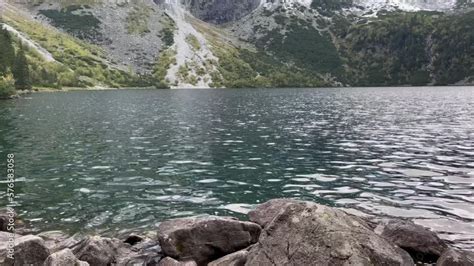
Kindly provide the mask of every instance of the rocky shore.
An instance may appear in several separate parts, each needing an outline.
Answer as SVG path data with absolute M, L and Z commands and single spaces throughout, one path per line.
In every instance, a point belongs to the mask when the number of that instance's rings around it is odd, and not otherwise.
M 420 265 L 456 266 L 474 265 L 474 252 L 458 250 L 452 247 L 428 229 L 408 221 L 379 218 L 373 219 L 357 217 L 342 210 L 310 202 L 287 199 L 275 199 L 260 205 L 248 214 L 249 221 L 243 221 L 230 217 L 205 216 L 175 219 L 162 222 L 155 231 L 141 234 L 132 234 L 120 239 L 76 234 L 71 236 L 59 231 L 44 232 L 39 234 L 14 234 L 14 258 L 8 255 L 11 233 L 6 232 L 9 218 L 8 214 L 0 211 L 0 265 L 93 266 L 121 265 L 126 266 L 144 265 L 177 266 L 207 265 L 211 266 L 262 265 Z

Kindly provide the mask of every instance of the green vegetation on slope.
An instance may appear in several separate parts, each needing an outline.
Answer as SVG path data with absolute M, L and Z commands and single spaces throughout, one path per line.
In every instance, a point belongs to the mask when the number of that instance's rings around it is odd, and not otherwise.
M 367 24 L 353 25 L 345 29 L 333 28 L 339 39 L 340 52 L 348 61 L 348 79 L 352 85 L 369 86 L 400 85 L 409 84 L 413 85 L 440 84 L 452 84 L 460 81 L 465 77 L 472 76 L 474 63 L 473 56 L 474 31 L 472 27 L 474 23 L 474 12 L 453 16 L 444 15 L 439 13 L 419 12 L 415 13 L 390 13 Z
M 308 23 L 303 21 L 297 22 L 292 21 L 285 29 L 287 33 L 283 34 L 278 29 L 268 32 L 268 34 L 257 42 L 257 47 L 270 53 L 280 60 L 293 63 L 297 66 L 306 69 L 311 72 L 318 73 L 329 73 L 335 76 L 340 76 L 342 73 L 342 62 L 339 56 L 336 48 L 332 42 L 328 33 L 321 34 Z
M 216 32 L 211 29 L 196 23 L 198 30 L 205 35 L 206 39 L 210 42 L 213 54 L 220 60 L 217 62 L 209 61 L 208 65 L 217 67 L 216 71 L 211 72 L 213 83 L 211 86 L 216 87 L 239 88 L 276 87 L 318 87 L 331 85 L 326 81 L 318 74 L 313 73 L 304 68 L 300 68 L 292 64 L 286 64 L 268 55 L 263 50 L 257 51 L 252 51 L 248 49 L 237 47 L 232 45 Z
M 129 34 L 144 35 L 150 32 L 148 24 L 151 11 L 152 10 L 148 7 L 144 5 L 136 5 L 129 11 L 126 19 L 127 25 L 127 30 Z
M 0 51 L 0 97 L 3 98 L 15 94 L 15 88 L 20 90 L 29 89 L 31 88 L 31 82 L 30 71 L 23 47 L 20 47 L 16 53 L 14 46 L 14 39 L 10 36 L 9 32 L 0 25 L 0 44 L 2 48 Z
M 45 63 L 34 51 L 27 51 L 27 55 L 28 62 L 32 71 L 32 85 L 39 86 L 59 87 L 64 86 L 85 87 L 98 85 L 115 87 L 136 86 L 145 86 L 149 85 L 148 80 L 123 70 L 118 69 L 110 66 L 106 59 L 104 52 L 98 47 L 87 43 L 38 23 L 13 14 L 9 14 L 4 17 L 5 22 L 24 33 L 44 48 L 49 51 L 58 62 Z
M 100 21 L 93 15 L 87 11 L 88 6 L 70 5 L 59 10 L 52 9 L 50 10 L 40 10 L 39 13 L 45 16 L 50 19 L 52 25 L 58 28 L 62 29 L 76 37 L 81 39 L 90 40 L 94 40 L 102 38 L 100 31 Z

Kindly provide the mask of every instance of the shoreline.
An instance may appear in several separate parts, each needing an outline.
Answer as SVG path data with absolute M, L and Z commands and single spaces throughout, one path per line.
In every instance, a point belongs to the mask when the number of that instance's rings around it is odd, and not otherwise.
M 26 95 L 36 93 L 51 93 L 60 92 L 83 91 L 101 91 L 136 90 L 194 90 L 220 90 L 233 89 L 238 90 L 247 89 L 251 90 L 266 89 L 273 89 L 271 90 L 280 89 L 321 89 L 344 88 L 348 89 L 369 88 L 433 88 L 456 87 L 474 87 L 474 84 L 462 84 L 464 85 L 452 84 L 454 85 L 430 86 L 386 86 L 378 87 L 380 86 L 366 87 L 299 87 L 293 88 L 287 87 L 265 88 L 183 88 L 174 87 L 168 88 L 156 88 L 152 86 L 146 87 L 106 87 L 102 86 L 86 87 L 65 87 L 57 89 L 53 88 L 45 87 L 34 87 L 30 90 L 20 91 L 12 95 L 5 97 L 0 97 L 0 100 L 8 100 L 20 98 Z
M 474 261 L 474 252 L 456 249 L 447 241 L 441 239 L 433 232 L 408 220 L 377 217 L 364 217 L 356 216 L 344 210 L 310 202 L 290 199 L 274 199 L 259 205 L 248 213 L 248 221 L 243 221 L 233 217 L 198 216 L 166 220 L 150 230 L 110 238 L 97 235 L 86 235 L 79 233 L 71 236 L 61 231 L 51 231 L 34 234 L 12 234 L 5 231 L 9 217 L 6 211 L 0 211 L 0 265 L 53 265 L 58 266 L 81 265 L 118 265 L 123 266 L 134 265 L 181 265 L 185 266 L 264 265 L 405 265 L 435 264 L 439 266 L 455 265 L 472 265 Z M 7 257 L 7 242 L 14 237 L 14 259 Z M 21 233 L 21 226 L 16 232 Z

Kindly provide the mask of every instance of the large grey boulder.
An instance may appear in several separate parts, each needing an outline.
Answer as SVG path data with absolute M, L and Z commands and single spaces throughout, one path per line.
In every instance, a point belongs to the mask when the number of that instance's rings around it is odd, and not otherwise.
M 436 266 L 470 266 L 474 265 L 474 252 L 464 251 L 449 248 L 441 255 L 436 264 Z
M 244 266 L 247 260 L 248 254 L 249 252 L 246 250 L 240 250 L 242 251 L 235 252 L 225 256 L 219 259 L 209 263 L 208 266 Z
M 120 241 L 116 239 L 105 238 L 98 236 L 92 236 L 73 249 L 73 252 L 79 260 L 87 262 L 91 265 L 96 266 L 107 266 L 113 263 L 115 263 L 118 255 L 118 246 L 120 245 Z
M 15 239 L 14 252 L 14 260 L 7 257 L 4 264 L 8 266 L 11 265 L 31 265 L 35 266 L 39 265 L 43 265 L 43 263 L 50 254 L 49 249 L 45 245 L 44 241 L 40 238 L 36 236 L 32 235 L 27 235 Z
M 158 238 L 164 254 L 181 261 L 192 260 L 196 261 L 199 265 L 203 265 L 209 262 L 226 255 L 245 248 L 257 241 L 261 231 L 261 227 L 257 224 L 249 222 L 244 222 L 228 217 L 220 217 L 211 216 L 207 217 L 199 217 L 183 218 L 165 221 L 158 226 Z
M 59 251 L 52 254 L 48 257 L 44 263 L 44 266 L 89 266 L 89 263 L 81 261 L 78 260 L 75 256 L 70 249 L 66 249 Z
M 258 265 L 262 266 L 269 265 L 411 265 L 415 263 L 406 251 L 390 243 L 385 239 L 374 233 L 363 220 L 339 210 L 310 202 L 292 201 L 288 204 L 284 204 L 280 201 L 273 201 L 282 207 L 264 229 L 257 244 L 250 250 L 246 265 Z M 255 209 L 262 212 L 259 216 L 266 216 L 263 214 L 275 213 L 275 207 L 269 202 Z
M 417 225 L 410 221 L 402 220 L 386 220 L 381 221 L 375 229 L 374 231 L 392 243 L 407 251 L 416 262 L 435 263 L 441 255 L 447 248 L 447 245 L 433 232 L 423 226 Z

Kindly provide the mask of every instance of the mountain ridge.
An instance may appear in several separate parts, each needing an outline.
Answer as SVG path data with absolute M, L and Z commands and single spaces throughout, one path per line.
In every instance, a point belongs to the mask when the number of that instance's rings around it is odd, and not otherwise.
M 2 5 L 17 9 L 27 14 L 29 18 L 12 18 L 20 15 L 3 12 L 3 22 L 40 45 L 49 43 L 37 36 L 28 36 L 27 25 L 20 29 L 22 19 L 58 29 L 65 38 L 100 50 L 101 72 L 112 70 L 118 82 L 107 82 L 106 74 L 96 77 L 86 69 L 87 65 L 71 68 L 76 74 L 76 84 L 81 86 L 93 84 L 112 86 L 153 85 L 157 87 L 305 87 L 328 86 L 377 86 L 467 84 L 473 84 L 473 44 L 472 11 L 469 1 L 436 1 L 429 5 L 422 1 L 391 1 L 383 6 L 380 0 L 365 1 L 365 6 L 360 6 L 360 1 L 344 0 L 277 0 L 273 1 L 261 0 L 226 1 L 208 0 L 179 0 L 103 1 L 96 0 L 56 1 L 39 0 L 20 5 L 1 0 Z M 54 55 L 53 47 L 41 47 Z M 69 63 L 54 58 L 67 67 Z M 463 32 L 462 37 L 455 34 Z

